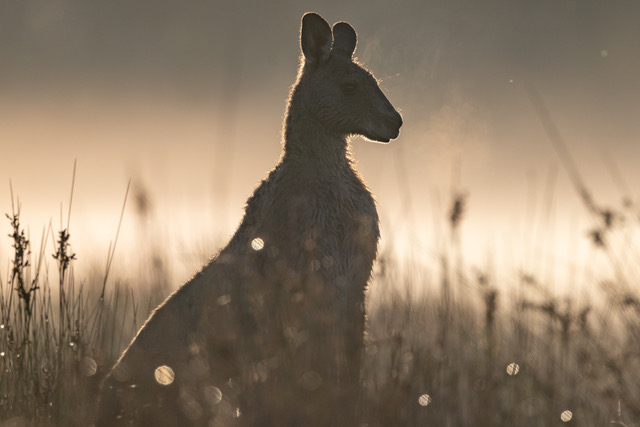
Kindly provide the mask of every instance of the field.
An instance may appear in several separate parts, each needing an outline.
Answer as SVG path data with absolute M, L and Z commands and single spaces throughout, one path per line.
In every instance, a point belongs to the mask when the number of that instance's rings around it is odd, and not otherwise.
M 464 196 L 453 194 L 446 222 L 448 240 L 442 246 L 436 271 L 418 264 L 399 263 L 391 253 L 382 252 L 375 269 L 368 304 L 367 352 L 362 380 L 362 426 L 546 426 L 566 424 L 584 426 L 640 426 L 640 298 L 635 281 L 637 270 L 631 244 L 620 248 L 614 245 L 637 231 L 637 208 L 628 200 L 617 210 L 599 209 L 587 192 L 581 195 L 596 224 L 589 234 L 592 246 L 613 265 L 614 277 L 609 281 L 588 283 L 594 290 L 588 295 L 559 296 L 534 272 L 523 271 L 499 284 L 495 273 L 464 266 L 459 229 L 466 213 Z M 73 237 L 68 228 L 44 233 L 37 254 L 21 223 L 19 204 L 14 200 L 3 229 L 8 230 L 12 241 L 12 257 L 1 282 L 0 369 L 0 426 L 53 425 L 89 425 L 92 421 L 99 382 L 152 309 L 176 285 L 165 283 L 160 260 L 142 268 L 138 276 L 126 275 L 111 266 L 115 242 L 102 272 L 79 278 L 74 275 Z M 44 265 L 54 262 L 53 275 Z M 151 248 L 149 255 L 160 252 L 162 248 Z
M 318 73 L 341 79 L 328 91 L 321 84 L 299 112 L 290 116 L 296 75 L 332 58 L 348 55 L 374 72 L 376 81 L 402 118 L 400 133 L 386 146 L 352 138 L 353 161 L 376 199 L 382 234 L 366 300 L 366 332 L 358 404 L 359 427 L 488 427 L 611 426 L 640 427 L 640 166 L 640 48 L 640 1 L 523 0 L 389 1 L 197 1 L 193 2 L 44 0 L 0 2 L 0 427 L 95 426 L 100 385 L 150 313 L 226 244 L 252 188 L 279 159 L 292 117 L 310 117 L 308 130 L 323 127 L 327 112 L 341 123 L 326 130 L 343 135 L 350 101 L 322 107 L 323 101 L 354 98 L 352 75 Z M 270 399 L 243 406 L 236 397 L 236 373 L 221 376 L 225 394 L 211 384 L 159 389 L 180 394 L 180 410 L 200 426 L 229 427 L 204 415 L 219 412 L 245 420 L 268 405 L 308 409 L 305 391 L 315 392 L 326 379 L 303 363 L 305 374 L 296 371 L 299 352 L 283 358 L 283 343 L 315 343 L 306 326 L 331 317 L 302 309 L 269 311 L 279 328 L 282 317 L 298 319 L 254 344 L 240 372 L 254 382 L 263 381 Z M 335 353 L 315 344 L 311 360 L 330 359 L 341 382 L 353 370 L 340 342 Z M 353 111 L 365 139 L 388 139 L 389 135 L 365 135 L 392 118 L 373 119 L 371 97 Z M 357 38 L 342 23 L 303 37 L 300 18 L 314 10 L 329 23 L 350 22 Z M 225 305 L 231 314 L 251 306 L 225 290 L 199 319 Z M 200 351 L 199 331 L 188 336 L 190 357 Z M 323 255 L 306 264 L 313 270 L 340 257 Z M 210 358 L 193 357 L 198 367 L 219 374 Z M 286 380 L 300 388 L 295 392 L 268 393 Z M 213 336 L 226 321 L 204 322 Z M 296 373 L 283 379 L 274 373 L 280 365 Z M 78 159 L 69 190 L 67 177 L 71 159 Z M 129 408 L 154 408 L 128 399 Z M 253 329 L 271 332 L 260 319 Z M 137 381 L 125 393 L 145 388 Z M 159 343 L 174 343 L 165 333 Z M 303 77 L 301 83 L 326 80 Z M 262 280 L 237 282 L 262 285 Z

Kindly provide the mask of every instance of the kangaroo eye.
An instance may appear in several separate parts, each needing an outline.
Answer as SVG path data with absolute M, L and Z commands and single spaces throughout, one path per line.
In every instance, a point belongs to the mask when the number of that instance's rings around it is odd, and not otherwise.
M 351 82 L 346 82 L 341 84 L 341 88 L 342 92 L 348 95 L 354 94 L 355 93 L 357 89 L 357 85 L 355 83 Z

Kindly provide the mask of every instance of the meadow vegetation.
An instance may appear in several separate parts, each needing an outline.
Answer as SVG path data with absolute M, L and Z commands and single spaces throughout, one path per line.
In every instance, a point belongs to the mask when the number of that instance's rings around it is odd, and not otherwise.
M 390 253 L 382 253 L 374 274 L 368 305 L 367 349 L 362 380 L 362 426 L 544 426 L 570 424 L 583 426 L 640 425 L 640 294 L 637 290 L 635 265 L 622 265 L 610 243 L 637 225 L 639 213 L 628 198 L 618 210 L 595 208 L 595 227 L 589 234 L 593 244 L 615 265 L 616 274 L 610 281 L 592 284 L 598 289 L 590 298 L 557 295 L 532 272 L 522 272 L 508 284 L 497 283 L 489 272 L 460 267 L 458 231 L 465 209 L 464 196 L 454 194 L 447 222 L 451 239 L 442 250 L 439 271 L 426 274 L 416 265 L 398 269 Z M 14 200 L 5 224 L 12 241 L 13 256 L 1 283 L 0 306 L 0 426 L 45 425 L 86 425 L 91 423 L 99 382 L 160 298 L 148 275 L 122 280 L 109 275 L 112 250 L 104 273 L 78 279 L 74 275 L 75 255 L 68 225 L 55 233 L 51 227 L 42 235 L 37 255 L 20 219 L 20 204 Z M 58 274 L 47 274 L 50 261 Z M 436 283 L 425 283 L 427 277 L 437 277 Z M 165 283 L 159 283 L 162 295 L 167 292 Z

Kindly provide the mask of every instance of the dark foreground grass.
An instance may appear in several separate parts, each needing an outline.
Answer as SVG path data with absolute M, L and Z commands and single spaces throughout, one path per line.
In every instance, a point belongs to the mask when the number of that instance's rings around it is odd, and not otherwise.
M 399 271 L 392 259 L 384 253 L 374 275 L 368 306 L 367 348 L 362 379 L 362 426 L 547 426 L 567 424 L 581 426 L 640 426 L 640 296 L 627 269 L 619 268 L 616 280 L 602 285 L 589 299 L 554 296 L 529 273 L 512 278 L 512 290 L 483 273 L 460 270 L 455 256 L 442 255 L 440 271 L 426 273 L 415 266 Z M 19 205 L 7 217 L 14 250 L 7 278 L 0 282 L 0 426 L 76 426 L 92 424 L 99 383 L 122 350 L 166 290 L 166 283 L 159 283 L 161 292 L 148 283 L 150 275 L 136 284 L 107 279 L 107 275 L 78 279 L 73 274 L 74 257 L 68 228 L 44 233 L 40 242 L 41 252 L 35 255 L 20 222 Z M 610 258 L 607 236 L 617 231 L 602 209 L 602 221 L 591 235 L 594 244 Z M 455 197 L 448 226 L 455 237 L 464 201 Z M 55 262 L 57 278 L 45 274 L 49 261 Z M 437 277 L 437 283 L 430 283 L 423 277 Z M 419 293 L 411 289 L 427 289 Z

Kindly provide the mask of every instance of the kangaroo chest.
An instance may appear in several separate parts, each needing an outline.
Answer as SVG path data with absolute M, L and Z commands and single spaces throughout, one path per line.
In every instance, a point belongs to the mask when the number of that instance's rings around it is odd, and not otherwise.
M 250 240 L 259 236 L 276 259 L 294 269 L 301 271 L 310 266 L 331 265 L 335 274 L 343 274 L 355 268 L 369 269 L 375 257 L 379 234 L 377 213 L 373 199 L 362 182 L 351 172 L 335 178 L 325 179 L 306 173 L 293 174 L 279 169 L 259 188 L 247 207 L 247 215 L 251 220 L 247 227 L 245 237 Z M 363 264 L 354 265 L 354 261 L 368 261 Z
M 313 182 L 305 186 L 301 186 L 299 191 L 292 194 L 285 200 L 281 225 L 285 227 L 282 234 L 286 236 L 282 243 L 287 242 L 294 252 L 290 254 L 292 263 L 296 268 L 317 270 L 325 276 L 359 282 L 366 281 L 370 272 L 371 265 L 376 255 L 379 235 L 378 218 L 373 199 L 362 183 L 354 176 L 353 179 L 340 182 Z

